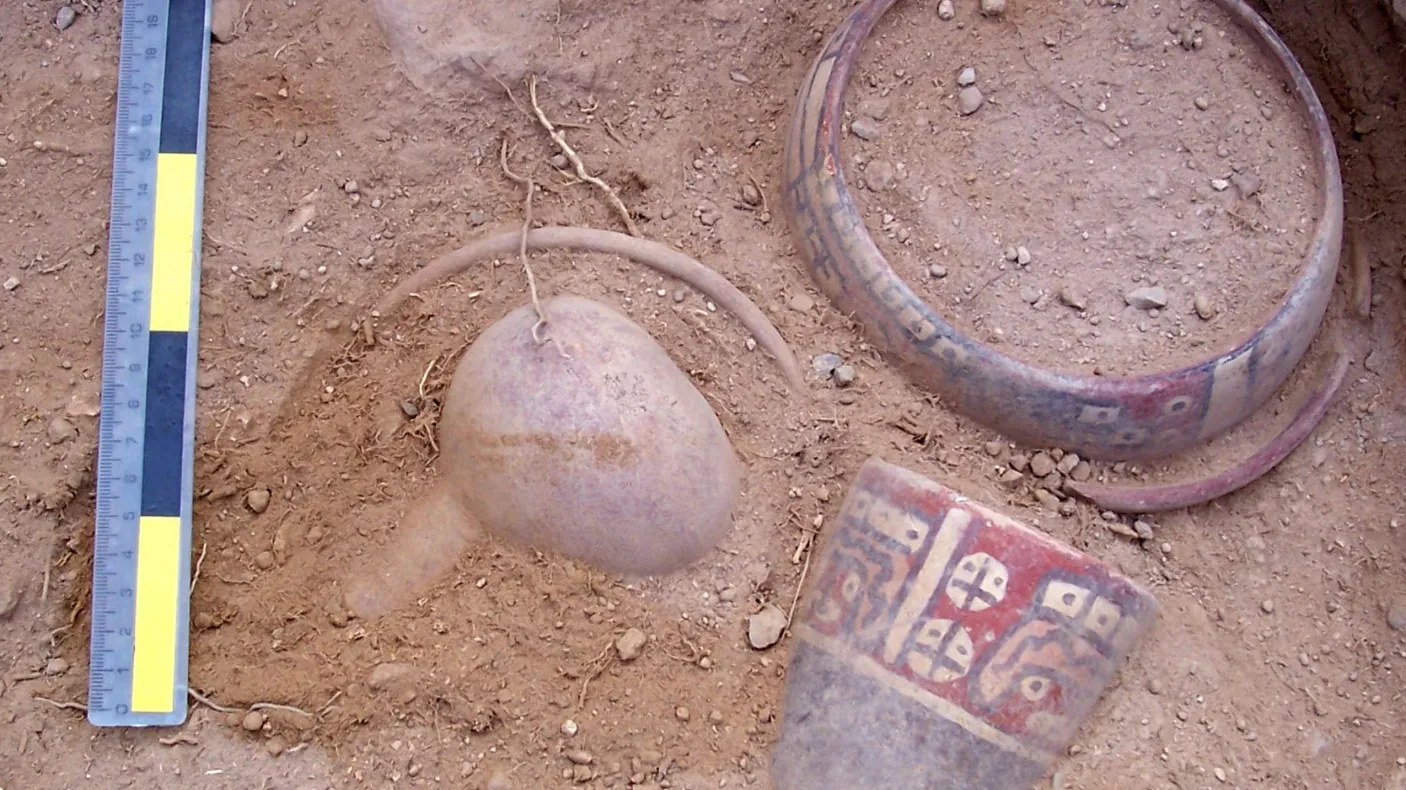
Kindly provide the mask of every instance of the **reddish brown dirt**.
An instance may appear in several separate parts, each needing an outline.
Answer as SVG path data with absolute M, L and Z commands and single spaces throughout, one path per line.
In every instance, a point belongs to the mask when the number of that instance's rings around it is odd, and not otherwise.
M 18 279 L 0 314 L 0 587 L 23 595 L 0 629 L 0 788 L 488 786 L 499 773 L 516 787 L 764 787 L 789 642 L 759 653 L 746 644 L 746 617 L 767 602 L 789 609 L 803 571 L 805 530 L 834 516 L 852 473 L 873 453 L 932 476 L 1102 558 L 1155 589 L 1165 612 L 1053 779 L 1060 788 L 1406 788 L 1400 637 L 1387 613 L 1402 602 L 1401 474 L 1406 417 L 1393 394 L 1402 374 L 1406 134 L 1399 125 L 1403 61 L 1386 13 L 1372 0 L 1271 4 L 1268 14 L 1301 56 L 1336 124 L 1352 222 L 1369 246 L 1377 295 L 1370 323 L 1355 323 L 1337 297 L 1327 323 L 1358 355 L 1348 385 L 1315 437 L 1258 485 L 1206 507 L 1157 519 L 1151 540 L 1132 540 L 1081 504 L 1064 517 L 1040 504 L 1030 483 L 1000 484 L 1013 449 L 909 385 L 812 288 L 776 209 L 782 140 L 795 90 L 821 39 L 847 9 L 816 2 L 428 2 L 413 6 L 454 12 L 396 28 L 415 80 L 396 64 L 371 3 L 293 1 L 235 7 L 236 38 L 213 49 L 202 306 L 195 550 L 205 555 L 193 601 L 192 686 L 220 704 L 286 703 L 316 714 L 275 713 L 253 734 L 200 707 L 182 732 L 94 732 L 79 715 L 40 700 L 79 701 L 85 694 L 93 458 L 119 4 L 86 3 L 72 28 L 54 29 L 55 5 L 11 2 L 0 40 L 0 218 L 7 230 L 0 280 Z M 619 228 L 600 195 L 553 171 L 551 142 L 479 67 L 500 75 L 523 103 L 522 75 L 546 74 L 541 97 L 592 170 L 620 188 L 646 235 L 688 251 L 721 271 L 767 311 L 802 358 L 833 351 L 858 368 L 854 387 L 813 381 L 814 405 L 788 401 L 773 362 L 751 349 L 737 321 L 633 263 L 604 256 L 553 254 L 533 258 L 541 292 L 585 295 L 621 307 L 658 339 L 714 406 L 748 467 L 735 527 L 722 549 L 697 567 L 671 578 L 629 584 L 550 557 L 484 544 L 412 606 L 375 623 L 347 621 L 338 607 L 341 574 L 386 543 L 399 518 L 439 475 L 431 442 L 438 397 L 455 355 L 482 327 L 528 299 L 516 260 L 470 272 L 378 326 L 375 347 L 353 342 L 352 322 L 400 277 L 469 237 L 520 226 L 522 192 L 498 171 L 499 140 L 514 141 L 513 167 L 554 186 L 535 203 L 539 221 Z M 977 261 L 952 243 L 948 275 L 994 266 L 1003 247 L 1059 229 L 1069 252 L 1032 243 L 1034 287 L 1046 289 L 1083 254 L 1054 214 L 996 225 L 1020 197 L 1002 193 L 994 154 L 1056 120 L 1078 146 L 1096 145 L 1036 82 L 1008 29 L 1042 30 L 1037 10 L 1014 1 L 1005 21 L 984 19 L 964 0 L 953 22 L 938 21 L 933 2 L 912 3 L 879 31 L 896 48 L 867 55 L 874 73 L 904 69 L 928 92 L 926 118 L 975 139 L 987 203 L 962 227 L 984 246 Z M 1158 344 L 1103 326 L 1105 346 L 1055 355 L 1060 364 L 1160 365 L 1221 342 L 1220 332 L 1273 302 L 1285 272 L 1249 254 L 1264 248 L 1259 234 L 1218 217 L 1213 230 L 1218 318 L 1202 331 L 1186 310 L 1180 268 L 1100 252 L 1101 310 L 1139 275 L 1159 277 L 1181 300 L 1155 326 L 1197 328 L 1206 345 Z M 1243 455 L 1284 420 L 1320 356 L 1317 352 L 1274 408 L 1197 454 L 1141 469 L 1096 469 L 1110 478 L 1168 479 Z M 1031 338 L 1077 340 L 1081 325 L 1064 307 L 1024 308 L 1007 287 L 960 318 Z M 1071 5 L 1059 46 L 1104 46 L 1148 16 L 1144 6 Z M 989 95 L 1039 103 L 1024 117 L 992 104 L 962 121 L 951 103 L 955 72 L 968 49 L 982 81 L 1012 69 L 1010 88 Z M 953 133 L 888 139 L 918 182 L 966 175 Z M 1292 229 L 1303 192 L 1268 177 L 1258 222 Z M 1231 158 L 1263 169 L 1289 166 L 1258 145 L 1263 129 L 1243 138 Z M 1091 236 L 1126 217 L 1112 198 L 1079 209 Z M 650 637 L 638 659 L 620 662 L 610 643 L 631 627 Z M 1250 105 L 1209 73 L 1210 113 Z M 1176 209 L 1135 199 L 1149 184 L 1105 180 L 1139 211 Z M 1053 135 L 1038 150 L 1058 162 L 1076 154 Z M 262 514 L 247 507 L 248 491 L 268 487 L 272 502 Z M 370 688 L 373 668 L 404 664 L 403 675 Z M 1054 179 L 1039 189 L 1060 201 L 1079 191 Z M 1176 172 L 1192 195 L 1210 174 Z M 766 203 L 751 206 L 743 192 L 755 180 Z M 1200 119 L 1183 93 L 1173 115 Z M 590 766 L 574 767 L 569 751 L 590 751 Z

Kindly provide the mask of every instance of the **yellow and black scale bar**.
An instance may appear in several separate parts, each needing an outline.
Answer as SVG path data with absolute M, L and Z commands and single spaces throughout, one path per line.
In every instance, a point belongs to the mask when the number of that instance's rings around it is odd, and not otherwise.
M 130 665 L 125 655 L 103 657 L 128 679 L 98 690 L 100 706 L 93 706 L 94 688 L 90 687 L 90 721 L 100 726 L 170 725 L 184 721 L 187 711 L 191 478 L 193 469 L 195 331 L 199 278 L 199 226 L 203 196 L 204 125 L 209 46 L 208 0 L 169 0 L 166 16 L 164 76 L 160 98 L 159 146 L 155 158 L 154 210 L 150 220 L 150 278 L 146 292 L 147 356 L 140 470 L 140 501 L 134 557 L 129 533 L 124 535 L 126 561 L 135 563 L 135 573 L 124 567 L 125 587 L 103 590 L 115 600 L 129 599 L 128 608 L 108 624 L 109 638 L 125 647 L 130 638 Z M 107 486 L 130 484 L 128 478 L 105 482 Z M 112 528 L 130 530 L 128 522 Z

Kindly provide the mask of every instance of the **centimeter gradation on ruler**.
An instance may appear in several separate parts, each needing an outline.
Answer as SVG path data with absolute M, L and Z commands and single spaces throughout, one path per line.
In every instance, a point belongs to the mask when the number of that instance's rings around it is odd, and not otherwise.
M 187 716 L 191 510 L 193 485 L 194 379 L 197 346 L 200 224 L 202 214 L 210 23 L 209 0 L 124 0 L 114 150 L 98 457 L 88 718 L 96 726 L 153 726 L 181 724 Z

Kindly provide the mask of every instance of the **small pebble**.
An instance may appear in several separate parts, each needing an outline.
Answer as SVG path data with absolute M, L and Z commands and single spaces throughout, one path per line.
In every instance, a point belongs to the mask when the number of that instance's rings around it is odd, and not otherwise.
M 879 139 L 882 133 L 879 126 L 863 118 L 857 118 L 850 123 L 850 130 L 855 136 L 867 141 L 875 141 Z
M 894 185 L 897 176 L 895 168 L 886 161 L 873 161 L 865 170 L 866 182 L 872 191 L 886 191 Z
M 50 676 L 55 676 L 64 674 L 69 670 L 70 666 L 66 659 L 59 657 L 50 658 L 44 669 L 44 674 Z
M 1165 307 L 1167 303 L 1167 295 L 1165 289 L 1159 286 L 1152 287 L 1141 287 L 1127 293 L 1124 298 L 1127 304 L 1137 309 L 1148 310 Z
M 493 774 L 485 787 L 485 790 L 513 790 L 513 783 L 505 772 L 499 771 Z
M 986 443 L 984 447 L 986 453 L 993 458 L 998 457 L 1004 452 L 1005 446 L 1003 442 L 993 440 Z
M 579 731 L 579 725 L 573 720 L 567 718 L 560 726 L 559 730 L 562 735 L 566 737 L 574 737 Z
M 1027 266 L 1032 262 L 1032 255 L 1026 247 L 1018 245 L 1016 262 L 1022 267 Z
M 565 755 L 570 762 L 577 765 L 588 765 L 594 762 L 594 758 L 590 752 L 583 750 L 569 750 Z
M 357 181 L 353 180 L 348 180 L 343 185 L 343 190 L 349 194 L 357 194 L 359 191 L 359 185 Z
M 1199 96 L 1195 98 L 1194 103 L 1198 110 L 1206 111 L 1209 107 L 1209 101 L 1207 97 L 1203 96 Z
M 1082 311 L 1087 309 L 1087 299 L 1071 285 L 1065 284 L 1060 289 L 1058 296 L 1060 302 L 1065 305 L 1074 309 Z
M 1387 620 L 1389 625 L 1393 630 L 1400 631 L 1406 631 L 1406 601 L 1399 601 L 1390 607 L 1387 614 Z
M 1199 294 L 1194 297 L 1193 306 L 1196 313 L 1201 319 L 1208 321 L 1215 317 L 1216 312 L 1209 299 L 1204 294 Z
M 789 299 L 788 306 L 793 310 L 799 312 L 809 312 L 815 305 L 815 300 L 810 296 L 806 294 L 798 294 Z
M 249 711 L 243 718 L 240 725 L 247 731 L 252 732 L 256 732 L 262 729 L 265 719 L 264 715 L 257 711 Z
M 860 109 L 861 114 L 878 121 L 883 121 L 889 116 L 891 109 L 891 103 L 888 99 L 882 98 L 871 98 L 861 102 Z
M 49 440 L 52 444 L 58 444 L 73 438 L 77 437 L 77 428 L 69 421 L 63 417 L 56 417 L 48 423 L 47 432 Z
M 685 722 L 689 721 L 691 717 L 691 713 L 687 707 L 680 706 L 675 708 L 675 715 L 678 720 Z
M 844 364 L 842 358 L 833 353 L 827 352 L 815 356 L 812 360 L 812 365 L 815 372 L 823 377 L 830 377 L 838 367 Z
M 14 578 L 0 579 L 0 622 L 8 619 L 16 610 L 23 594 L 23 588 L 19 580 Z
M 1218 178 L 1210 180 L 1210 186 L 1216 191 L 1224 191 L 1230 187 L 1230 181 Z
M 743 201 L 749 205 L 755 206 L 761 204 L 761 193 L 753 184 L 746 184 L 742 186 L 741 194 Z
M 953 0 L 940 0 L 937 11 L 939 18 L 943 20 L 950 20 L 954 18 L 955 14 L 955 10 Z
M 938 265 L 934 265 L 929 268 L 929 275 L 935 279 L 941 279 L 947 277 L 948 273 L 947 269 L 945 267 Z
M 984 102 L 984 97 L 980 89 L 973 85 L 963 88 L 958 95 L 958 104 L 959 112 L 964 116 L 971 115 L 979 110 Z
M 413 665 L 402 663 L 387 662 L 376 665 L 368 675 L 367 684 L 370 689 L 378 691 L 395 685 L 411 677 L 415 671 Z
M 1030 461 L 1030 470 L 1032 474 L 1038 477 L 1044 477 L 1048 475 L 1056 469 L 1056 465 L 1052 458 L 1046 453 L 1042 451 L 1035 454 Z
M 1007 0 L 981 0 L 980 7 L 982 14 L 988 16 L 997 16 L 1001 14 L 1006 10 L 1007 4 Z
M 962 87 L 970 86 L 975 84 L 977 79 L 974 67 L 966 67 L 962 69 L 957 78 L 957 84 Z
M 1261 604 L 1261 608 L 1265 614 L 1272 614 L 1275 610 L 1275 602 L 1271 599 L 1266 599 Z
M 748 641 L 753 649 L 762 650 L 770 647 L 778 643 L 788 624 L 786 612 L 773 604 L 767 604 L 763 609 L 748 618 Z
M 857 380 L 857 370 L 851 365 L 846 364 L 838 367 L 833 371 L 833 377 L 836 385 L 843 388 L 851 385 Z
M 273 567 L 275 563 L 275 559 L 272 553 L 268 551 L 262 551 L 255 556 L 255 564 L 259 569 L 267 570 Z
M 647 641 L 646 635 L 640 630 L 636 628 L 630 628 L 616 640 L 615 647 L 620 660 L 625 663 L 635 660 L 640 656 Z
M 56 13 L 54 22 L 55 26 L 58 30 L 63 31 L 72 26 L 76 20 L 77 15 L 75 9 L 67 5 L 60 7 Z
M 1036 490 L 1034 495 L 1039 504 L 1044 508 L 1051 511 L 1057 511 L 1061 503 L 1059 499 L 1053 493 L 1043 488 Z
M 20 286 L 20 280 L 16 277 L 12 276 L 4 281 L 3 288 L 7 291 L 14 291 Z
M 252 489 L 247 493 L 246 500 L 248 506 L 254 513 L 263 513 L 269 506 L 271 499 L 271 493 L 269 489 L 264 487 L 260 487 Z

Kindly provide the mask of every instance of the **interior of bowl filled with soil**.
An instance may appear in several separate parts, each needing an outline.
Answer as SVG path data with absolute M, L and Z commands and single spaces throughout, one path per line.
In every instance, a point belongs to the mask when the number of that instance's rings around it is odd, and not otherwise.
M 1069 375 L 1140 376 L 1195 364 L 1233 349 L 1271 317 L 1302 271 L 1322 212 L 1322 178 L 1307 117 L 1284 72 L 1228 14 L 1215 3 L 1157 4 L 1055 0 L 1010 7 L 998 16 L 961 15 L 950 20 L 942 7 L 898 2 L 880 21 L 860 54 L 848 88 L 842 164 L 869 233 L 898 276 L 954 328 L 1016 360 Z

